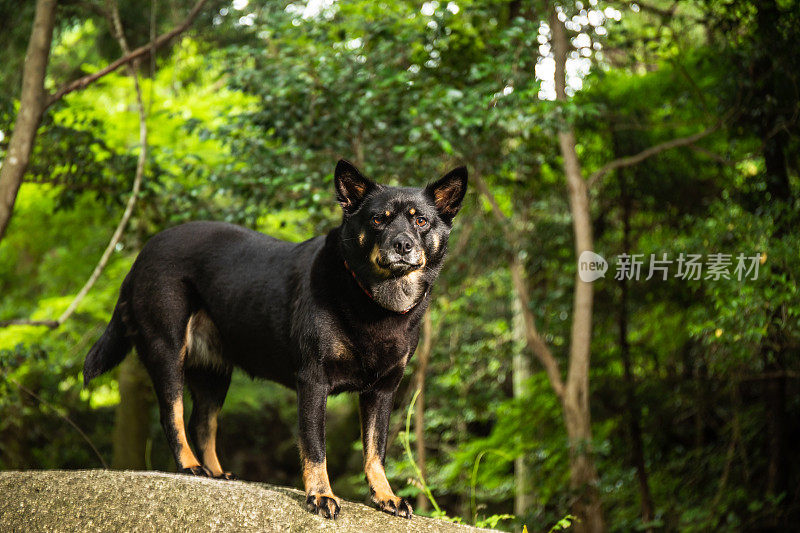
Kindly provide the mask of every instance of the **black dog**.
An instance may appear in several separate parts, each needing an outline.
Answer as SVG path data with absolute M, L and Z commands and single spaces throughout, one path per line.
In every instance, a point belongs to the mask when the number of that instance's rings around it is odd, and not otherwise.
M 339 499 L 332 493 L 326 469 L 325 421 L 327 396 L 345 391 L 358 391 L 366 476 L 375 503 L 384 511 L 411 518 L 412 506 L 394 494 L 385 476 L 384 463 L 389 418 L 395 392 L 418 342 L 420 321 L 429 303 L 431 287 L 441 270 L 452 222 L 467 189 L 467 170 L 459 167 L 424 189 L 382 186 L 367 179 L 350 163 L 340 160 L 335 171 L 336 196 L 344 212 L 342 224 L 327 234 L 301 243 L 284 242 L 242 227 L 216 222 L 191 222 L 162 232 L 146 243 L 121 287 L 119 300 L 105 332 L 89 352 L 84 365 L 84 383 L 118 365 L 134 345 L 153 382 L 159 403 L 161 422 L 180 472 L 230 479 L 234 476 L 221 468 L 215 446 L 217 416 L 227 393 L 234 365 L 254 376 L 273 380 L 298 391 L 299 444 L 307 502 L 311 510 L 331 519 L 340 513 Z M 194 402 L 188 429 L 199 458 L 190 450 L 184 426 L 183 388 L 186 380 Z

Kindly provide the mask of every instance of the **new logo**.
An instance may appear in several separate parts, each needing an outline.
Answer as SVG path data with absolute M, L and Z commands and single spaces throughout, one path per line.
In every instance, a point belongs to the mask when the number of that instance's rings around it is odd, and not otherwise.
M 580 254 L 578 261 L 578 271 L 580 279 L 585 282 L 592 282 L 603 277 L 608 269 L 608 262 L 601 256 L 591 251 L 585 251 Z

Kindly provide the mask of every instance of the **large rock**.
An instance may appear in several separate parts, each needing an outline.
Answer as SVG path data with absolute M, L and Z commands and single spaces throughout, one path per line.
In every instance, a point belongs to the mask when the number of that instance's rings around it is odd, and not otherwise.
M 90 470 L 86 471 L 16 471 L 0 472 L 0 531 L 112 531 L 120 533 L 130 531 L 267 531 L 296 532 L 332 530 L 342 532 L 357 531 L 380 532 L 406 531 L 421 532 L 465 532 L 478 530 L 444 521 L 415 516 L 410 520 L 391 516 L 361 504 L 343 501 L 340 517 L 334 522 L 307 512 L 303 493 L 297 490 L 249 482 L 216 480 L 156 472 Z

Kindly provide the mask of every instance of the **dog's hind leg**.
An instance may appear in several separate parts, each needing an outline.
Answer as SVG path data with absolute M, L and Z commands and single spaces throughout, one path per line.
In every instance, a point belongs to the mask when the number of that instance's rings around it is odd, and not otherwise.
M 161 424 L 176 463 L 178 472 L 208 477 L 209 472 L 203 468 L 190 448 L 186 434 L 184 418 L 183 386 L 184 378 L 183 360 L 185 356 L 185 339 L 176 334 L 173 339 L 161 337 L 141 339 L 137 343 L 137 350 L 143 363 L 151 377 L 159 404 Z
M 189 423 L 189 434 L 193 444 L 198 453 L 203 464 L 215 478 L 230 479 L 236 479 L 235 475 L 222 469 L 217 455 L 216 448 L 217 418 L 224 401 L 231 379 L 231 371 L 213 369 L 188 367 L 186 371 L 186 378 L 192 398 L 192 411 Z

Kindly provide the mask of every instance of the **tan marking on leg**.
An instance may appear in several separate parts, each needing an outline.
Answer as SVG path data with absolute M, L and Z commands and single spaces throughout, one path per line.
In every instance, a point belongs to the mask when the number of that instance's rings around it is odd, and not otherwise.
M 191 336 L 193 328 L 193 323 L 195 315 L 193 313 L 189 318 L 186 328 L 185 327 L 184 341 L 180 351 L 180 356 L 181 364 L 183 365 L 187 358 L 189 352 L 191 340 Z
M 340 509 L 340 499 L 334 495 L 331 488 L 327 472 L 327 463 L 325 458 L 322 462 L 315 462 L 307 459 L 301 448 L 301 455 L 303 466 L 303 480 L 305 491 L 307 504 L 310 510 L 328 518 L 336 518 Z
M 365 464 L 365 473 L 370 487 L 373 494 L 372 497 L 375 502 L 400 500 L 393 492 L 386 477 L 384 468 L 378 456 L 372 456 Z
M 375 422 L 373 418 L 367 422 L 364 456 L 364 469 L 367 480 L 372 493 L 373 500 L 377 503 L 384 501 L 395 501 L 399 502 L 399 499 L 393 492 L 386 477 L 384 467 L 377 452 L 377 447 L 375 441 Z
M 202 309 L 191 316 L 187 325 L 183 356 L 185 364 L 192 367 L 209 368 L 221 371 L 231 371 L 231 364 L 222 358 L 222 346 L 218 330 L 208 314 Z
M 352 354 L 348 348 L 341 342 L 335 339 L 332 343 L 332 353 L 334 358 L 339 360 L 352 358 Z
M 411 518 L 413 510 L 410 504 L 405 500 L 395 495 L 386 477 L 383 463 L 378 453 L 375 435 L 375 417 L 367 421 L 364 443 L 364 470 L 370 488 L 372 500 L 381 511 L 407 518 Z
M 183 404 L 183 399 L 179 397 L 173 404 L 173 423 L 177 433 L 176 437 L 180 448 L 179 453 L 180 468 L 186 468 L 200 466 L 200 464 L 190 447 L 186 435 L 185 426 L 183 417 L 184 413 Z
M 215 476 L 220 476 L 224 472 L 219 461 L 216 451 L 216 435 L 218 427 L 218 411 L 214 411 L 209 417 L 207 423 L 208 427 L 207 429 L 208 433 L 206 441 L 201 443 L 202 451 L 203 463 L 211 472 Z
M 320 463 L 311 461 L 303 457 L 303 480 L 306 494 L 315 494 L 336 498 L 333 494 L 330 484 L 327 471 L 327 464 L 326 459 Z

